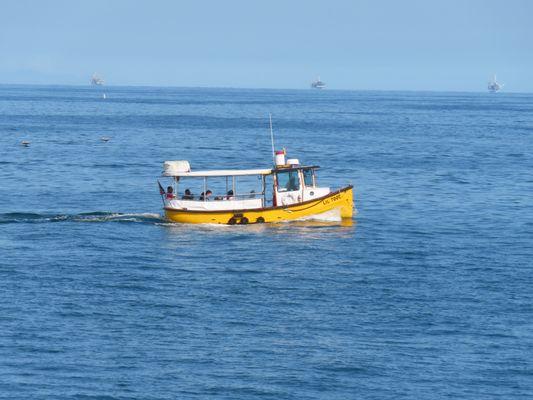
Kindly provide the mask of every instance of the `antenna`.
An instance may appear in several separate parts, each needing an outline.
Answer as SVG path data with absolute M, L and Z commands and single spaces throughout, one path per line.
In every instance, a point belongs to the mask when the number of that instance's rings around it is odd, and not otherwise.
M 272 115 L 273 114 L 269 113 L 269 119 L 270 131 L 272 150 L 272 155 L 274 164 L 275 166 L 275 153 L 274 140 L 272 122 Z

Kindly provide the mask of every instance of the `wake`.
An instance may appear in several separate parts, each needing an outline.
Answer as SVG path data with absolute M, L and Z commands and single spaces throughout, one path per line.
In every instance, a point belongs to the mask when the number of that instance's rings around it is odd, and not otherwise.
M 65 222 L 88 223 L 118 222 L 121 223 L 143 223 L 152 224 L 164 222 L 166 221 L 160 214 L 154 213 L 124 213 L 102 212 L 92 212 L 76 214 L 45 214 L 16 212 L 10 213 L 0 213 L 0 224 L 25 223 L 52 223 Z

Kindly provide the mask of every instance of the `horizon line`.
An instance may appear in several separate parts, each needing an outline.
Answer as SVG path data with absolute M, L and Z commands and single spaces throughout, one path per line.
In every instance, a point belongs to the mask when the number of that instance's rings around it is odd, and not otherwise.
M 4 83 L 0 82 L 0 86 L 23 86 L 62 87 L 95 88 L 118 88 L 122 87 L 153 88 L 197 89 L 220 89 L 243 90 L 287 90 L 300 91 L 319 92 L 338 91 L 361 92 L 405 92 L 450 93 L 484 93 L 495 94 L 488 91 L 479 90 L 451 90 L 421 89 L 417 90 L 411 89 L 363 89 L 329 88 L 322 89 L 304 88 L 278 88 L 256 87 L 220 86 L 189 86 L 171 85 L 163 86 L 159 85 L 131 84 L 118 84 L 102 85 L 80 84 L 58 83 Z M 499 93 L 514 94 L 531 94 L 533 92 L 523 91 L 499 91 Z

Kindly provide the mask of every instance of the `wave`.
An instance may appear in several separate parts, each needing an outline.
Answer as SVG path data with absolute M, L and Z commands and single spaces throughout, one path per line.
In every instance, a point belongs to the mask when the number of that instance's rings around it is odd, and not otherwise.
M 166 221 L 161 215 L 156 213 L 124 213 L 102 212 L 91 212 L 76 214 L 46 214 L 17 212 L 10 213 L 0 213 L 0 224 L 19 223 L 36 223 L 59 222 L 94 222 L 98 223 L 103 222 L 143 223 L 147 223 L 152 224 Z

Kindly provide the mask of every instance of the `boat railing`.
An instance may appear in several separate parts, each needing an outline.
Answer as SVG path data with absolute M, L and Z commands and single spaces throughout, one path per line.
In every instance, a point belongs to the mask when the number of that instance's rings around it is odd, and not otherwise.
M 243 193 L 219 195 L 212 195 L 205 199 L 201 199 L 201 195 L 190 194 L 192 195 L 186 195 L 183 193 L 178 194 L 174 199 L 180 200 L 197 201 L 201 202 L 206 201 L 219 201 L 238 200 L 255 199 L 264 197 L 264 193 L 258 192 L 259 193 L 253 192 L 248 193 Z
M 207 200 L 192 199 L 167 199 L 164 206 L 176 209 L 196 210 L 203 211 L 221 211 L 239 209 L 250 209 L 263 207 L 264 203 L 263 199 L 259 198 L 248 198 L 240 199 L 233 198 L 225 200 L 215 200 L 211 199 Z

